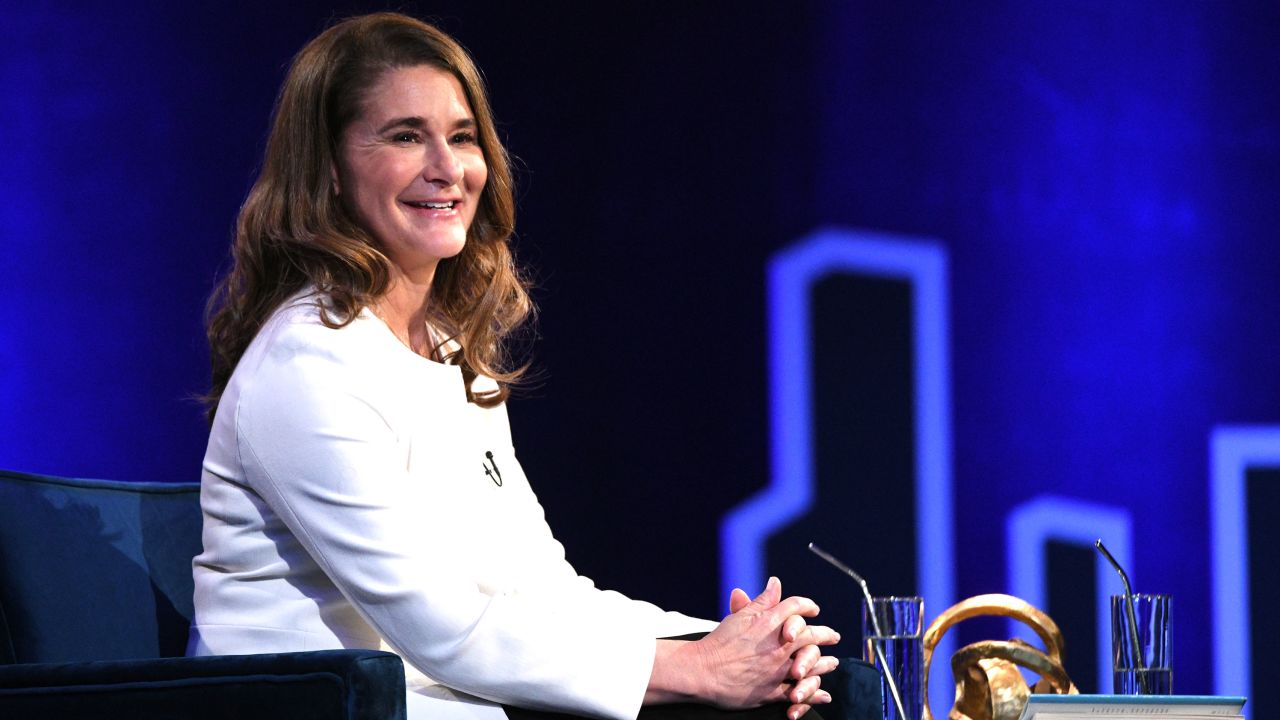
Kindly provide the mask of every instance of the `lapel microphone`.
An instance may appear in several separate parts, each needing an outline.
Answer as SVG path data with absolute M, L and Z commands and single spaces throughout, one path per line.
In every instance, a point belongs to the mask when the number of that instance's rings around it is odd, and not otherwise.
M 485 474 L 493 481 L 496 486 L 503 487 L 503 481 L 501 473 L 494 458 L 492 451 L 485 451 L 486 460 L 483 464 Z M 492 463 L 492 469 L 489 467 Z

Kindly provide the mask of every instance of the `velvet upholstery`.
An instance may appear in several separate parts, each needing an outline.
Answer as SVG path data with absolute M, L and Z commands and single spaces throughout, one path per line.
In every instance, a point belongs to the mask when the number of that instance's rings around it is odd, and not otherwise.
M 173 718 L 221 720 L 227 718 L 305 718 L 309 720 L 388 720 L 406 717 L 403 662 L 393 654 L 367 650 L 336 650 L 297 653 L 50 664 L 31 664 L 0 667 L 0 717 L 12 720 L 22 718 L 95 719 L 102 718 Z
M 883 706 L 881 672 L 872 665 L 858 658 L 842 658 L 838 669 L 823 678 L 822 686 L 832 694 L 833 702 L 828 706 L 820 707 L 821 713 L 826 720 L 882 720 L 884 711 Z
M 396 720 L 406 716 L 403 662 L 393 654 L 363 649 L 193 658 L 182 658 L 192 611 L 191 559 L 200 549 L 199 484 L 160 484 L 71 479 L 0 471 L 0 718 L 323 718 Z
M 191 558 L 200 551 L 201 520 L 198 484 L 131 483 L 96 480 L 75 480 L 0 471 L 0 655 L 6 662 L 41 663 L 182 656 L 192 611 Z

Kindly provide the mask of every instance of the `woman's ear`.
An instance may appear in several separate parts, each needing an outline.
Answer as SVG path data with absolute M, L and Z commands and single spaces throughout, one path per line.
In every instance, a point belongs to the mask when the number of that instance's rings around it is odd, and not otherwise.
M 332 190 L 334 195 L 337 196 L 341 195 L 339 176 L 336 164 L 331 167 L 331 174 Z

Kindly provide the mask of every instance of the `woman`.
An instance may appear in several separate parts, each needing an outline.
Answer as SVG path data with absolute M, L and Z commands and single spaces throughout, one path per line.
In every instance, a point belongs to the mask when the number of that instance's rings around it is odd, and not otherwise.
M 209 333 L 213 354 L 212 429 L 203 471 L 204 551 L 194 561 L 196 594 L 190 653 L 215 654 L 384 646 L 406 659 L 410 717 L 498 718 L 528 708 L 614 718 L 634 718 L 641 708 L 686 700 L 731 709 L 779 703 L 793 719 L 829 699 L 819 677 L 836 666 L 818 647 L 839 641 L 831 629 L 805 623 L 818 609 L 806 598 L 782 598 L 776 579 L 754 600 L 735 590 L 731 615 L 716 625 L 596 589 L 569 567 L 515 458 L 503 402 L 521 370 L 509 368 L 502 341 L 531 310 L 507 245 L 514 216 L 511 174 L 476 69 L 461 47 L 435 28 L 401 15 L 380 14 L 345 20 L 317 37 L 297 55 L 279 97 L 261 174 L 240 213 L 231 272 L 215 295 Z M 659 639 L 704 632 L 697 640 Z

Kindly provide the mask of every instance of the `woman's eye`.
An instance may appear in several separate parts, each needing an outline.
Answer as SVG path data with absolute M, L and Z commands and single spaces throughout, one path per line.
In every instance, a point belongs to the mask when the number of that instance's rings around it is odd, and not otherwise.
M 470 144 L 476 142 L 476 137 L 474 133 L 470 132 L 459 132 L 452 135 L 451 142 L 455 144 Z
M 396 142 L 405 143 L 414 143 L 419 141 L 419 137 L 417 133 L 407 131 L 398 133 L 393 136 L 393 140 Z

